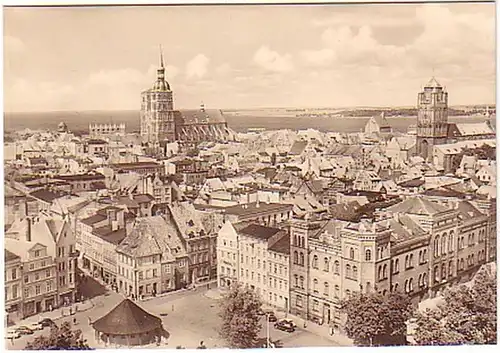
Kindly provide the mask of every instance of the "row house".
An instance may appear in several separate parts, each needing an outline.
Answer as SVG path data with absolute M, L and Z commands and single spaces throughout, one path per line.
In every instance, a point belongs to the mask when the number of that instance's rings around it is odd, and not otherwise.
M 238 282 L 248 287 L 256 292 L 261 298 L 264 303 L 285 310 L 289 302 L 287 289 L 289 280 L 289 257 L 286 250 L 282 250 L 287 241 L 282 238 L 289 238 L 287 231 L 256 224 L 250 224 L 238 230 L 238 242 L 237 242 L 239 257 L 237 255 L 237 260 L 239 264 Z
M 152 216 L 137 219 L 132 230 L 116 248 L 117 258 L 117 286 L 119 291 L 134 298 L 141 298 L 147 296 L 151 296 L 185 287 L 188 282 L 189 266 L 188 256 L 175 225 L 170 218 L 162 216 Z
M 161 175 L 165 175 L 165 168 L 162 164 L 155 162 L 149 162 L 145 161 L 147 162 L 142 162 L 122 163 L 111 164 L 109 167 L 116 172 L 121 173 L 129 173 L 133 172 L 142 175 L 154 175 L 156 174 Z
M 224 223 L 217 236 L 217 283 L 220 288 L 228 287 L 228 288 L 239 281 L 240 265 L 239 260 L 239 248 L 238 243 L 239 239 L 238 235 L 239 225 L 238 223 L 234 224 L 228 221 Z
M 22 282 L 22 262 L 21 257 L 4 248 L 4 270 L 5 292 L 5 309 L 7 326 L 20 319 L 23 315 L 23 305 Z
M 94 191 L 98 190 L 105 189 L 105 175 L 98 173 L 85 173 L 87 174 L 63 175 L 59 175 L 54 177 L 55 180 L 60 180 L 65 182 L 69 184 L 72 192 L 76 193 Z
M 188 283 L 196 283 L 209 280 L 217 277 L 215 272 L 217 259 L 216 248 L 216 233 L 210 233 L 206 230 L 202 221 L 201 216 L 190 202 L 176 202 L 168 207 L 167 217 L 171 217 L 171 221 L 176 225 L 190 260 L 189 265 L 189 278 Z
M 93 215 L 79 221 L 77 227 L 80 241 L 79 243 L 81 254 L 81 267 L 89 272 L 95 277 L 101 278 L 105 283 L 112 284 L 116 284 L 117 274 L 117 260 L 116 247 L 125 239 L 128 227 L 130 229 L 131 224 L 123 209 L 113 206 L 108 206 L 99 210 Z
M 78 253 L 75 248 L 76 238 L 66 218 L 53 217 L 43 213 L 36 217 L 28 217 L 15 222 L 5 235 L 5 249 L 20 258 L 21 267 L 17 267 L 16 274 L 11 270 L 8 278 L 13 280 L 21 277 L 20 286 L 16 288 L 16 292 L 21 298 L 21 303 L 13 310 L 19 319 L 74 302 L 75 296 L 76 279 L 75 275 Z

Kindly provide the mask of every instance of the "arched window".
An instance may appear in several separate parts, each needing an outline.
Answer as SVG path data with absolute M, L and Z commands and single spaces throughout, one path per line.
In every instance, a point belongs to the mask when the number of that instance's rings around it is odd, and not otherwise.
M 382 270 L 383 272 L 382 266 L 379 266 L 378 269 L 378 280 L 380 280 L 383 278 L 383 274 Z
M 315 269 L 319 268 L 318 267 L 318 256 L 316 255 L 313 256 L 312 267 Z
M 448 264 L 448 274 L 449 276 L 453 276 L 453 261 L 450 260 Z
M 398 273 L 399 271 L 399 259 L 396 259 L 394 265 L 394 266 L 395 271 L 393 272 Z
M 339 267 L 340 269 L 339 261 L 335 261 L 334 264 L 334 273 L 338 275 L 340 270 Z
M 410 254 L 409 259 L 409 267 L 412 268 L 413 266 L 413 254 Z
M 409 287 L 409 292 L 412 292 L 413 290 L 413 278 L 410 278 L 409 280 L 408 289 Z
M 408 293 L 409 292 L 408 279 L 406 279 L 405 282 L 405 292 Z
M 446 271 L 446 264 L 444 263 L 442 263 L 441 268 L 441 278 L 442 280 L 446 279 L 447 276 Z
M 405 268 L 406 270 L 409 266 L 409 255 L 406 255 L 405 258 Z
M 299 252 L 295 251 L 294 252 L 293 258 L 294 264 L 298 264 L 298 253 Z
M 351 293 L 349 289 L 348 288 L 345 292 L 346 296 L 350 296 Z
M 299 287 L 298 276 L 299 275 L 294 275 L 295 285 L 295 287 Z
M 422 277 L 422 281 L 423 287 L 427 287 L 427 274 L 425 273 L 423 273 Z
M 318 291 L 318 281 L 319 280 L 315 279 L 313 281 L 313 290 L 316 294 Z
M 356 266 L 353 266 L 353 278 L 357 279 L 358 274 L 358 270 Z
M 298 237 L 295 233 L 294 238 L 294 244 L 295 246 L 299 246 L 298 241 Z
M 354 248 L 351 247 L 350 250 L 350 256 L 349 254 L 350 258 L 350 259 L 354 259 Z
M 366 282 L 366 292 L 369 293 L 371 292 L 372 288 L 371 289 L 371 284 L 370 282 Z
M 304 266 L 304 255 L 301 251 L 300 256 L 300 265 Z
M 436 259 L 439 255 L 439 243 L 440 239 L 437 235 L 434 241 L 434 256 Z
M 335 291 L 334 295 L 338 298 L 340 290 L 339 286 L 337 285 L 335 285 L 334 289 Z
M 427 249 L 424 249 L 423 254 L 423 261 L 424 263 L 427 262 Z
M 447 247 L 446 243 L 447 239 L 447 235 L 448 234 L 444 233 L 441 238 L 441 254 L 444 255 L 445 255 L 447 251 Z
M 346 278 L 350 278 L 351 276 L 351 267 L 348 263 L 346 266 L 346 275 L 345 273 Z
M 464 259 L 462 259 L 464 258 L 460 259 L 460 269 L 463 270 L 465 268 L 464 263 Z
M 300 276 L 300 288 L 303 289 L 304 289 L 304 277 L 302 276 Z
M 325 296 L 329 296 L 329 284 L 328 282 L 324 282 L 324 294 Z
M 398 283 L 395 283 L 393 289 L 393 291 L 397 291 L 398 289 Z
M 448 251 L 449 253 L 453 251 L 454 237 L 453 231 L 450 231 L 448 242 Z
M 383 267 L 383 277 L 384 279 L 388 278 L 387 271 L 387 264 L 384 264 Z
M 324 259 L 324 270 L 325 272 L 329 272 L 329 260 L 326 256 Z
M 439 282 L 439 267 L 437 264 L 434 268 L 434 282 L 437 283 Z
M 423 252 L 421 249 L 419 252 L 419 264 L 422 264 L 423 262 Z
M 471 266 L 474 266 L 475 262 L 475 256 L 473 253 L 471 256 Z
M 367 261 L 371 261 L 371 250 L 369 249 L 368 248 L 365 252 L 365 260 Z

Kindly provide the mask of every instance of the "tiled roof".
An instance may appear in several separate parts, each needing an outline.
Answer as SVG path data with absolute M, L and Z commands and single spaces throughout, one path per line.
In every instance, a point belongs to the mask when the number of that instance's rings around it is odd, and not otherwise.
M 93 234 L 94 234 L 104 240 L 115 245 L 118 245 L 125 239 L 126 235 L 126 230 L 127 229 L 123 228 L 113 231 L 111 227 L 112 226 L 102 226 L 104 227 L 97 228 L 93 230 Z
M 117 251 L 134 257 L 141 257 L 156 254 L 162 254 L 163 261 L 173 261 L 176 257 L 185 255 L 185 250 L 183 247 L 178 231 L 172 221 L 161 216 L 146 217 L 137 218 L 132 230 L 117 248 Z
M 63 195 L 64 194 L 51 191 L 45 189 L 39 190 L 30 193 L 30 196 L 41 200 L 50 203 L 54 201 L 56 199 L 63 196 Z
M 125 299 L 107 314 L 93 323 L 92 324 L 93 328 L 98 332 L 106 334 L 117 335 L 139 335 L 143 333 L 149 333 L 162 328 L 162 320 L 159 318 L 147 312 L 132 301 L 129 298 Z
M 176 111 L 176 114 L 181 116 L 184 120 L 184 124 L 188 124 L 211 123 L 226 123 L 226 120 L 224 116 L 222 111 L 217 109 L 198 109 L 194 110 L 184 110 Z
M 404 187 L 419 187 L 425 184 L 425 180 L 417 178 L 415 179 L 413 179 L 405 181 L 398 183 L 399 186 Z
M 269 227 L 256 224 L 251 224 L 246 227 L 240 230 L 239 232 L 246 235 L 265 240 L 267 240 L 282 230 L 275 228 Z
M 494 132 L 486 122 L 483 122 L 479 123 L 459 123 L 455 124 L 457 129 L 459 132 L 461 136 L 465 136 L 486 135 L 492 135 L 495 133 Z
M 103 215 L 97 214 L 81 220 L 81 222 L 87 225 L 92 225 L 96 223 L 98 223 L 105 220 L 107 217 Z
M 290 253 L 290 238 L 288 234 L 284 234 L 280 239 L 270 246 L 269 245 L 268 250 L 275 252 L 281 253 L 287 255 L 291 254 Z
M 17 255 L 13 253 L 6 249 L 4 249 L 4 259 L 6 264 L 8 261 L 12 261 L 20 259 L 21 258 Z
M 390 213 L 411 214 L 418 215 L 433 215 L 439 213 L 444 212 L 448 210 L 448 208 L 444 206 L 428 200 L 423 197 L 418 196 L 416 197 L 412 197 L 402 202 L 392 206 L 386 210 Z
M 299 155 L 302 154 L 304 150 L 307 145 L 307 141 L 306 141 L 299 140 L 294 142 L 290 150 L 289 154 Z
M 475 218 L 484 216 L 478 209 L 469 202 L 467 201 L 462 201 L 458 203 L 459 218 L 462 220 L 467 220 Z
M 225 213 L 233 215 L 244 216 L 254 214 L 272 212 L 284 212 L 289 211 L 294 207 L 288 204 L 274 203 L 269 203 L 259 202 L 258 204 L 254 202 L 250 203 L 241 205 L 230 206 L 225 208 Z

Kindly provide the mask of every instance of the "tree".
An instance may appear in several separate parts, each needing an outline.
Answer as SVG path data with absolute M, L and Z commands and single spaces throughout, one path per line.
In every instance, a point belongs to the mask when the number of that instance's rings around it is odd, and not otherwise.
M 32 342 L 28 342 L 25 348 L 27 350 L 88 350 L 92 349 L 88 345 L 86 339 L 83 339 L 81 330 L 72 330 L 70 322 L 65 322 L 59 327 L 55 326 L 51 327 L 50 334 L 48 337 L 42 335 L 35 338 Z
M 406 340 L 406 323 L 413 311 L 410 299 L 406 294 L 399 292 L 394 292 L 384 295 L 377 293 L 363 293 L 355 292 L 348 298 L 342 301 L 341 305 L 341 309 L 347 316 L 347 320 L 345 326 L 345 330 L 349 338 L 353 339 L 355 344 L 364 346 L 369 345 L 398 345 L 405 344 Z
M 474 344 L 496 344 L 497 340 L 496 331 L 497 333 L 496 278 L 496 273 L 489 273 L 486 269 L 482 269 L 476 275 L 473 281 L 472 287 L 462 285 L 458 287 L 451 288 L 444 293 L 444 302 L 435 309 L 426 311 L 417 316 L 415 335 L 415 341 L 420 345 L 451 345 Z
M 234 285 L 224 297 L 221 302 L 222 305 L 221 310 L 222 325 L 220 331 L 221 336 L 225 339 L 231 348 L 243 349 L 246 348 L 254 348 L 257 343 L 257 335 L 261 328 L 259 312 L 262 304 L 255 292 L 248 288 L 244 288 L 239 285 Z

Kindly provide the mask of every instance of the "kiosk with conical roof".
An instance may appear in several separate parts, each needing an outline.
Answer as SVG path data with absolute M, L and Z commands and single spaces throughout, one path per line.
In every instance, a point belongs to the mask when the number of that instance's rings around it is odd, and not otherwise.
M 139 346 L 159 342 L 162 336 L 167 336 L 166 332 L 163 328 L 161 319 L 149 313 L 128 298 L 125 299 L 107 314 L 91 324 L 95 331 L 97 340 L 102 341 L 107 344 L 125 346 Z

